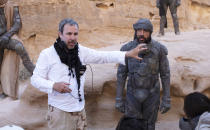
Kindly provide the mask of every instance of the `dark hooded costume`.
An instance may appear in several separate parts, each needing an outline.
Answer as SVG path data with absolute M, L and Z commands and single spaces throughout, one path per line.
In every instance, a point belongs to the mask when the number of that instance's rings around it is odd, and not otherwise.
M 7 95 L 14 98 L 17 98 L 17 83 L 19 67 L 19 59 L 18 54 L 22 60 L 23 64 L 30 73 L 31 74 L 32 74 L 35 67 L 33 63 L 31 61 L 28 54 L 23 45 L 21 40 L 18 36 L 18 33 L 21 27 L 21 20 L 18 7 L 13 1 L 9 2 L 6 1 L 8 0 L 0 0 L 0 63 L 1 77 L 0 75 L 1 85 L 0 90 L 2 94 L 0 94 L 1 98 L 6 96 Z
M 135 32 L 134 36 L 134 40 L 122 46 L 121 51 L 128 51 L 134 48 L 139 44 L 142 44 L 138 40 L 136 33 L 137 33 L 137 30 L 142 29 L 150 32 L 150 37 L 146 41 L 146 45 L 148 49 L 138 54 L 144 59 L 140 61 L 133 58 L 126 58 L 126 65 L 120 64 L 118 68 L 117 75 L 117 85 L 116 104 L 116 108 L 120 111 L 124 113 L 126 117 L 132 118 L 142 122 L 145 130 L 154 130 L 160 103 L 160 87 L 159 74 L 160 76 L 163 89 L 163 94 L 161 106 L 160 106 L 164 113 L 170 109 L 170 74 L 169 63 L 167 57 L 168 52 L 165 46 L 164 46 L 151 38 L 151 34 L 153 31 L 153 27 L 151 23 L 148 19 L 139 19 L 133 26 Z M 126 97 L 125 100 L 123 96 L 124 87 L 126 82 L 127 76 L 128 77 Z
M 24 65 L 28 71 L 32 74 L 35 67 L 31 61 L 26 50 L 25 49 L 23 45 L 19 39 L 15 38 L 17 39 L 11 38 L 18 33 L 21 27 L 21 20 L 18 7 L 19 6 L 7 5 L 7 0 L 1 0 L 0 3 L 0 65 L 1 65 L 3 58 L 4 53 L 4 49 L 6 49 L 16 51 L 16 53 L 20 56 L 22 60 Z M 8 15 L 8 16 L 5 15 L 9 14 Z
M 167 10 L 169 7 L 173 21 L 174 26 L 175 34 L 180 34 L 179 27 L 178 17 L 177 14 L 177 7 L 180 6 L 181 2 L 181 0 L 157 0 L 156 2 L 157 6 L 159 9 L 159 14 L 161 18 L 160 21 L 160 30 L 159 34 L 162 35 L 164 35 L 164 27 L 167 28 L 167 16 L 166 18 L 167 12 Z

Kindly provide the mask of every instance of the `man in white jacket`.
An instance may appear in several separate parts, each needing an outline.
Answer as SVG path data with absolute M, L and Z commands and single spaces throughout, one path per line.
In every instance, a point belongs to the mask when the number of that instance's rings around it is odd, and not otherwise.
M 40 55 L 37 62 L 35 69 L 31 78 L 31 82 L 33 86 L 37 88 L 41 91 L 48 93 L 48 115 L 47 113 L 48 127 L 52 130 L 82 130 L 86 128 L 86 116 L 84 107 L 85 103 L 84 94 L 84 89 L 85 75 L 84 75 L 86 68 L 85 64 L 94 63 L 118 63 L 125 64 L 125 57 L 132 57 L 141 60 L 141 58 L 137 56 L 140 51 L 145 50 L 144 45 L 137 46 L 136 48 L 132 50 L 127 52 L 113 51 L 108 52 L 98 51 L 85 47 L 77 43 L 79 27 L 77 23 L 72 19 L 65 19 L 60 22 L 59 27 L 59 36 L 53 46 L 43 50 Z

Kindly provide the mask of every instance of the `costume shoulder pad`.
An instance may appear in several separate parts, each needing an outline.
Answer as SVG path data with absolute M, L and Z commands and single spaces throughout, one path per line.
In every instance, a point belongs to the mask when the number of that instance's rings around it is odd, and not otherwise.
M 166 55 L 168 55 L 168 50 L 164 45 L 160 44 L 160 48 L 162 53 Z

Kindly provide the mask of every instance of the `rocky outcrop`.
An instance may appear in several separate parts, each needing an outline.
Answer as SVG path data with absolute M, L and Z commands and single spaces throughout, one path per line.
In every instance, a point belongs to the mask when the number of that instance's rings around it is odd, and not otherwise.
M 75 19 L 80 25 L 80 32 L 79 41 L 87 46 L 96 48 L 113 45 L 113 43 L 116 39 L 120 39 L 125 36 L 130 37 L 133 35 L 132 30 L 132 24 L 140 18 L 145 17 L 150 19 L 155 27 L 154 28 L 156 33 L 159 29 L 159 14 L 155 4 L 155 0 L 140 0 L 142 1 L 130 0 L 123 1 L 115 0 L 20 0 L 18 1 L 16 0 L 20 7 L 20 12 L 23 24 L 21 32 L 21 37 L 24 41 L 27 50 L 35 63 L 39 53 L 43 49 L 53 44 L 57 36 L 58 24 L 61 19 L 68 17 Z M 190 30 L 204 28 L 209 28 L 210 26 L 208 21 L 210 21 L 209 4 L 209 0 L 182 0 L 182 5 L 178 9 L 178 14 L 180 22 L 181 31 L 186 30 Z M 170 12 L 168 12 L 168 21 L 169 27 L 167 31 L 173 31 L 172 18 L 171 20 Z
M 157 38 L 157 40 L 164 43 L 167 47 L 169 51 L 169 57 L 171 69 L 171 91 L 172 95 L 176 96 L 180 96 L 182 97 L 192 92 L 197 91 L 205 93 L 210 96 L 210 88 L 209 90 L 210 82 L 210 71 L 209 67 L 210 63 L 210 56 L 208 55 L 209 51 L 209 44 L 208 42 L 210 33 L 209 30 L 198 30 L 200 31 L 188 32 L 184 33 L 183 32 L 181 36 L 174 37 L 173 35 L 169 35 L 164 38 Z
M 0 110 L 0 127 L 11 124 L 15 125 L 20 126 L 26 130 L 38 130 L 36 129 L 43 130 L 47 130 L 47 122 L 45 116 L 47 112 L 47 94 L 41 92 L 35 88 L 30 85 L 28 86 L 27 86 L 20 99 L 21 100 L 9 100 L 9 98 L 5 99 L 2 101 L 0 101 L 0 105 L 2 106 Z

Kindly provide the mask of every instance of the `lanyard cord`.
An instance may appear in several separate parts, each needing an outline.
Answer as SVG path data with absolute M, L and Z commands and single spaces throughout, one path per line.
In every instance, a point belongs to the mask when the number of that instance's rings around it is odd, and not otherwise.
M 91 89 L 92 93 L 94 91 L 93 84 L 93 72 L 92 68 L 90 64 L 87 64 L 90 68 L 92 78 L 91 81 L 92 82 Z M 73 74 L 73 79 L 75 77 L 73 73 L 73 71 L 70 71 L 69 75 L 70 79 L 69 77 L 69 83 L 70 85 L 71 77 L 71 72 Z M 80 100 L 82 98 L 76 97 L 70 92 L 70 95 L 75 99 L 79 99 Z
M 71 73 L 74 79 L 74 76 L 75 78 L 73 70 L 69 70 L 69 83 L 70 85 L 71 77 Z M 81 98 L 75 97 L 70 91 L 70 95 L 75 99 L 77 99 L 81 100 Z

